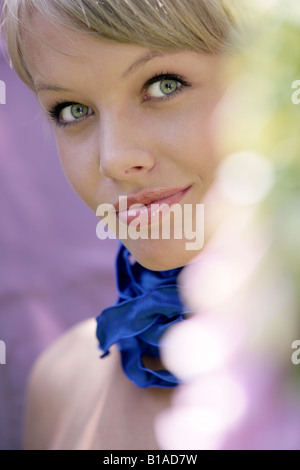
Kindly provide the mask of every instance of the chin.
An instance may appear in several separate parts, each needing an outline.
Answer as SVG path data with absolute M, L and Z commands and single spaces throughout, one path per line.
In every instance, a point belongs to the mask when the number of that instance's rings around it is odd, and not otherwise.
M 199 253 L 199 251 L 191 250 L 187 250 L 183 240 L 136 240 L 130 243 L 123 241 L 124 244 L 139 264 L 150 270 L 157 271 L 163 271 L 183 267 L 193 260 Z

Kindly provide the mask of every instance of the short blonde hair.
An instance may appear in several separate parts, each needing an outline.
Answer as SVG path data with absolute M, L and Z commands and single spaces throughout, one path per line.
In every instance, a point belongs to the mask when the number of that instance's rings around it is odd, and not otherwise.
M 156 50 L 193 50 L 205 53 L 217 53 L 229 48 L 242 36 L 240 19 L 243 15 L 245 6 L 242 0 L 3 0 L 3 4 L 1 28 L 5 35 L 9 53 L 13 66 L 20 77 L 29 87 L 33 88 L 32 80 L 24 60 L 22 36 L 23 31 L 34 33 L 31 20 L 33 14 L 37 12 L 48 19 L 54 25 L 64 25 L 77 31 L 89 34 L 99 38 L 124 43 L 136 44 Z

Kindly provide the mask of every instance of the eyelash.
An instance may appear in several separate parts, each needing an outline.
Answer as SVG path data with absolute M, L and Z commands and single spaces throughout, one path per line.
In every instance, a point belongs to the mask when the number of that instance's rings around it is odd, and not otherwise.
M 183 77 L 175 73 L 171 73 L 167 72 L 165 73 L 161 72 L 163 73 L 156 74 L 150 79 L 146 82 L 142 89 L 142 92 L 146 92 L 153 84 L 166 80 L 172 80 L 178 82 L 180 85 L 174 92 L 169 95 L 165 95 L 164 97 L 154 98 L 153 101 L 166 101 L 171 99 L 177 94 L 182 92 L 184 88 L 191 86 Z M 55 104 L 52 108 L 48 110 L 48 114 L 51 120 L 53 120 L 58 127 L 67 127 L 75 125 L 81 122 L 85 117 L 69 122 L 64 122 L 60 120 L 60 115 L 62 111 L 66 108 L 80 103 L 72 101 L 73 102 L 62 102 Z M 146 102 L 151 100 L 151 98 L 147 99 L 146 95 L 142 102 Z M 85 116 L 88 117 L 89 115 Z
M 158 74 L 155 74 L 152 78 L 147 81 L 143 87 L 142 91 L 145 91 L 150 88 L 150 86 L 156 83 L 166 80 L 172 80 L 177 82 L 181 84 L 179 88 L 169 95 L 165 95 L 164 97 L 154 99 L 154 101 L 165 101 L 171 99 L 173 96 L 178 94 L 178 93 L 183 91 L 183 88 L 191 86 L 191 84 L 186 81 L 183 76 L 179 75 L 175 73 L 168 73 L 170 72 L 164 73 L 162 72 Z

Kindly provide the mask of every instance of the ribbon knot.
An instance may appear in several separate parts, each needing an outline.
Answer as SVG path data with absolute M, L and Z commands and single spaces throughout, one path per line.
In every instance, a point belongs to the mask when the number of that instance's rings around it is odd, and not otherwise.
M 117 284 L 119 297 L 117 303 L 111 307 L 105 309 L 97 318 L 97 337 L 99 341 L 99 347 L 103 352 L 101 359 L 109 354 L 109 348 L 116 343 L 121 355 L 122 367 L 127 377 L 136 385 L 142 388 L 151 386 L 160 387 L 176 387 L 179 382 L 177 378 L 167 370 L 153 370 L 144 366 L 142 356 L 146 355 L 155 358 L 159 358 L 159 343 L 162 336 L 170 325 L 182 320 L 187 313 L 180 298 L 177 282 L 177 278 L 182 268 L 178 268 L 165 271 L 152 271 L 143 267 L 138 263 L 130 264 L 130 252 L 122 244 L 117 257 L 116 266 Z

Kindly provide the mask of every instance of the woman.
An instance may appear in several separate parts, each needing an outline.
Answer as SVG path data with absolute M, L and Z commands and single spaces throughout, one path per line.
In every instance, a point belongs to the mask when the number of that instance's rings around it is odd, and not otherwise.
M 186 0 L 170 1 L 148 0 L 62 0 L 8 0 L 4 6 L 4 22 L 9 52 L 16 70 L 24 81 L 36 94 L 42 107 L 51 120 L 63 169 L 72 187 L 88 206 L 99 215 L 103 204 L 110 204 L 117 223 L 116 231 L 123 243 L 117 262 L 117 270 L 120 298 L 116 306 L 106 310 L 98 319 L 97 336 L 105 359 L 100 360 L 96 348 L 94 319 L 82 324 L 71 331 L 42 356 L 33 370 L 29 390 L 25 448 L 42 449 L 156 449 L 157 445 L 153 429 L 153 418 L 169 404 L 177 379 L 160 365 L 158 343 L 166 328 L 172 323 L 182 320 L 187 312 L 181 303 L 176 288 L 176 280 L 181 268 L 191 261 L 200 249 L 186 249 L 191 236 L 198 228 L 197 210 L 213 181 L 219 157 L 215 144 L 214 115 L 223 94 L 222 72 L 225 60 L 240 34 L 241 2 Z M 188 220 L 190 230 L 177 237 L 178 219 L 169 217 L 169 237 L 154 236 L 151 231 L 154 226 L 162 228 L 163 219 L 152 206 L 165 203 L 168 214 L 173 203 L 182 215 L 186 204 L 193 209 Z M 140 213 L 130 208 L 136 203 Z M 138 261 L 134 265 L 129 253 Z M 124 198 L 129 205 L 123 207 Z

